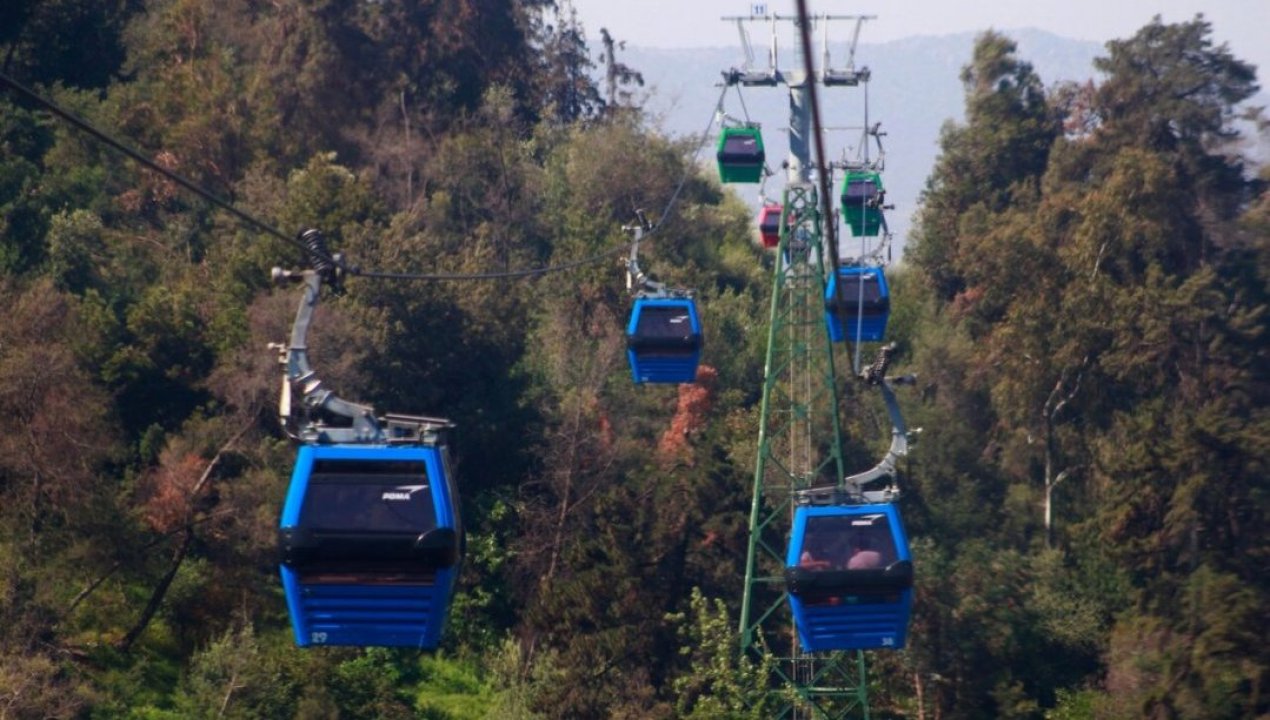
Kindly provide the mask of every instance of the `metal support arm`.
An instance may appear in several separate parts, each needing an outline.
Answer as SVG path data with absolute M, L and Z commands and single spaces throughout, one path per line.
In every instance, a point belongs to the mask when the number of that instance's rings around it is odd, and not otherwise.
M 301 282 L 304 290 L 292 329 L 289 345 L 284 347 L 279 344 L 273 346 L 282 351 L 279 359 L 284 368 L 284 375 L 279 414 L 284 428 L 292 437 L 305 442 L 373 442 L 382 438 L 383 433 L 373 407 L 350 402 L 339 398 L 332 390 L 325 388 L 310 364 L 307 351 L 307 335 L 320 294 L 323 274 L 317 270 L 295 272 L 274 268 L 272 276 L 275 283 Z M 298 396 L 301 405 L 298 415 L 292 401 Z
M 843 487 L 848 496 L 869 503 L 891 502 L 899 498 L 900 492 L 895 480 L 897 473 L 896 462 L 907 454 L 910 442 L 910 435 L 893 389 L 896 384 L 915 384 L 915 375 L 886 377 L 885 372 L 896 347 L 892 342 L 882 348 L 874 362 L 860 374 L 862 380 L 878 387 L 882 394 L 892 427 L 891 444 L 884 456 L 873 468 L 844 478 Z M 880 489 L 865 489 L 870 485 L 887 479 L 890 483 Z
M 664 283 L 653 281 L 639 266 L 638 261 L 639 245 L 646 231 L 651 231 L 651 226 L 642 210 L 635 210 L 638 222 L 634 224 L 622 226 L 622 230 L 633 234 L 630 253 L 626 265 L 627 269 L 626 280 L 627 290 L 641 297 L 657 298 L 669 296 L 676 293 L 669 292 Z
M 296 272 L 274 267 L 271 277 L 276 284 L 303 284 L 303 294 L 293 325 L 289 345 L 275 343 L 269 345 L 280 352 L 279 362 L 284 368 L 279 410 L 282 426 L 289 436 L 303 443 L 331 443 L 358 444 L 435 442 L 454 425 L 445 418 L 391 414 L 379 418 L 373 407 L 344 400 L 325 387 L 310 364 L 307 349 L 307 338 L 324 280 L 335 293 L 341 290 L 343 275 L 341 255 L 327 253 L 321 233 L 309 228 L 300 234 L 300 240 L 308 248 L 314 269 Z M 292 406 L 297 395 L 300 408 Z

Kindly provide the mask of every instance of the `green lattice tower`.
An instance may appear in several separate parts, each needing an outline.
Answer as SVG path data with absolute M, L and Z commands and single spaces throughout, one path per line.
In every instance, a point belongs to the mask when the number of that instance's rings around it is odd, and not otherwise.
M 815 187 L 809 183 L 791 183 L 785 187 L 781 237 L 773 279 L 769 329 L 740 629 L 742 654 L 751 662 L 770 661 L 772 669 L 768 702 L 775 718 L 868 718 L 866 672 L 862 653 L 836 653 L 800 654 L 785 591 L 783 571 L 796 492 L 815 486 L 837 484 L 844 476 L 833 355 L 824 316 L 825 271 L 822 214 Z

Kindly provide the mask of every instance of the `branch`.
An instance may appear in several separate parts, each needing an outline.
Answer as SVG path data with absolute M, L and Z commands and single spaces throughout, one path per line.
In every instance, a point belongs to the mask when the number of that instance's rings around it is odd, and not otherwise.
M 1059 378 L 1044 404 L 1043 411 L 1047 427 L 1052 426 L 1055 419 L 1070 401 L 1074 399 L 1080 388 L 1083 377 L 1083 371 L 1088 366 L 1090 359 L 1086 354 L 1076 370 L 1075 382 L 1066 393 L 1060 394 L 1068 383 L 1069 373 L 1073 371 L 1070 367 L 1062 371 Z
M 99 577 L 93 581 L 79 593 L 71 602 L 63 616 L 68 616 L 73 613 L 79 604 L 83 601 L 112 575 L 124 565 L 123 560 L 117 561 Z M 179 533 L 183 532 L 185 528 L 179 528 L 163 534 L 147 543 L 139 549 L 147 551 L 168 540 Z M 193 524 L 203 524 L 221 516 L 225 513 L 211 513 L 195 520 Z
M 134 625 L 116 645 L 121 651 L 127 652 L 144 631 L 157 612 L 184 559 L 187 555 L 195 537 L 194 499 L 210 479 L 215 469 L 224 455 L 246 432 L 253 425 L 247 424 L 223 445 L 208 464 L 190 495 L 191 501 L 187 511 L 184 535 L 181 542 L 173 556 L 170 567 L 156 586 L 140 617 Z
M 1060 472 L 1051 484 L 1051 487 L 1057 487 L 1062 482 L 1074 473 L 1083 469 L 1083 465 L 1077 465 L 1067 468 Z

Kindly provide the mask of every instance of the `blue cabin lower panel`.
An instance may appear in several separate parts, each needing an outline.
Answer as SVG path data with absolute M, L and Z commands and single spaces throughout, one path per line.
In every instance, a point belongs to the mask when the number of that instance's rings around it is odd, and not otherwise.
M 879 342 L 884 339 L 888 320 L 888 315 L 872 315 L 866 314 L 859 317 L 839 318 L 827 312 L 827 318 L 831 342 L 838 343 L 846 341 L 873 342 Z
M 867 596 L 845 595 L 809 602 L 791 593 L 789 597 L 802 649 L 807 652 L 882 648 L 897 649 L 905 645 L 912 600 L 912 589 L 907 589 L 885 598 L 871 598 Z
M 641 353 L 628 349 L 627 353 L 634 383 L 691 383 L 695 381 L 700 358 L 700 351 L 679 355 Z
M 300 647 L 319 645 L 355 646 L 388 646 L 433 649 L 439 644 L 448 609 L 453 580 L 453 567 L 438 571 L 431 582 L 381 584 L 363 576 L 347 583 L 326 581 L 308 582 L 294 569 L 283 565 L 281 574 L 296 643 Z
M 845 323 L 841 320 L 833 319 L 829 320 L 829 340 L 835 343 L 841 343 L 847 340 L 858 340 L 862 343 L 880 343 L 886 336 L 886 316 L 872 317 L 866 315 L 858 320 L 852 318 Z M 847 324 L 847 328 L 842 327 Z

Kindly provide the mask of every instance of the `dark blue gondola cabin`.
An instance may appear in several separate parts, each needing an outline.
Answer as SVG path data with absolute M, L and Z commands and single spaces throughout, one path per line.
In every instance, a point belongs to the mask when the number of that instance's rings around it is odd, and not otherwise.
M 765 152 L 759 127 L 725 127 L 721 132 L 717 146 L 716 156 L 719 168 L 721 181 L 725 183 L 759 183 L 763 176 L 765 164 Z
M 834 342 L 877 342 L 883 340 L 890 312 L 889 290 L 883 269 L 877 266 L 840 266 L 827 283 L 825 303 L 826 317 L 830 338 Z
M 692 298 L 656 298 L 640 297 L 635 300 L 627 328 L 627 354 L 635 383 L 690 383 L 695 381 L 702 347 L 701 326 L 695 302 Z
M 456 508 L 457 499 L 445 445 L 414 444 L 410 445 L 301 445 L 280 522 L 281 576 L 297 645 L 391 646 L 432 649 L 438 646 L 460 566 L 462 532 Z
M 801 506 L 796 509 L 786 563 L 786 584 L 801 647 L 808 652 L 878 648 L 901 648 L 905 644 L 912 599 L 913 570 L 907 538 L 897 509 L 891 503 L 845 506 Z
M 841 198 L 843 217 L 856 237 L 878 235 L 882 225 L 883 217 L 882 205 L 883 191 L 880 173 L 870 171 L 866 172 L 852 171 L 846 174 L 842 186 Z

